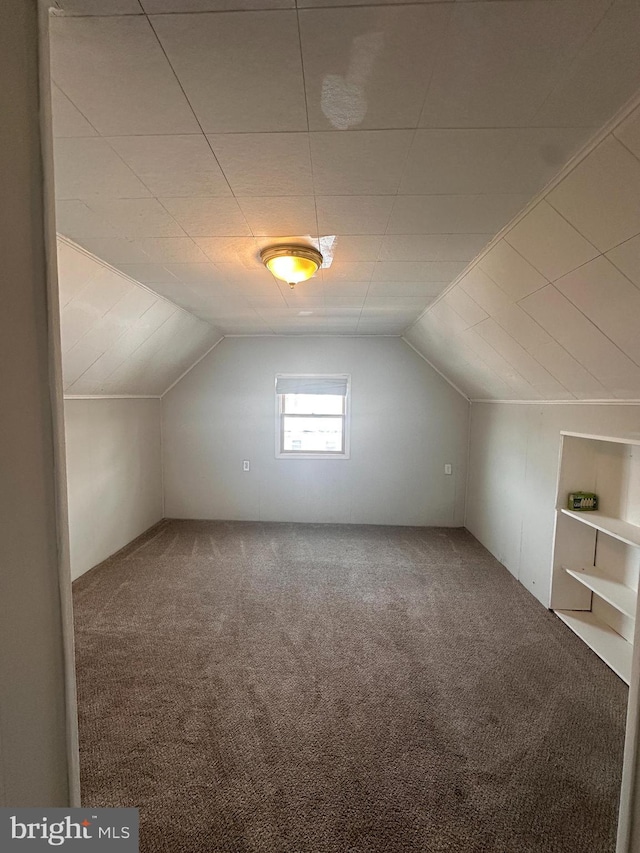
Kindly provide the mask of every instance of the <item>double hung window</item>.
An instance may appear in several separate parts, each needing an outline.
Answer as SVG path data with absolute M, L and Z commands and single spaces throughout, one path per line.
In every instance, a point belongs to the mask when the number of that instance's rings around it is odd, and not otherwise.
M 349 430 L 348 411 L 350 384 L 349 375 L 291 375 L 279 374 L 276 378 L 277 417 L 276 454 L 279 458 L 349 458 Z

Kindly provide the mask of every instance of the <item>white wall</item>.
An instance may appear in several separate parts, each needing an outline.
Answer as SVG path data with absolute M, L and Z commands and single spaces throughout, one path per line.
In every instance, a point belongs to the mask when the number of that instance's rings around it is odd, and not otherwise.
M 76 578 L 121 548 L 163 517 L 161 448 L 160 401 L 155 399 L 65 400 L 65 417 L 71 565 L 72 578 Z
M 163 398 L 165 513 L 167 517 L 419 525 L 459 526 L 463 520 L 468 418 L 468 403 L 399 338 L 248 337 L 225 339 Z M 352 378 L 351 434 L 351 458 L 347 460 L 275 459 L 275 373 L 289 373 L 350 373 Z M 444 462 L 454 465 L 454 476 L 444 476 Z M 242 459 L 250 460 L 251 472 L 242 472 Z
M 67 807 L 77 798 L 77 754 L 69 589 L 64 511 L 55 471 L 64 467 L 64 453 L 59 428 L 61 405 L 58 383 L 60 368 L 56 333 L 52 334 L 55 309 L 48 315 L 48 304 L 58 302 L 54 274 L 48 275 L 47 260 L 55 244 L 52 226 L 45 216 L 53 201 L 43 173 L 43 162 L 49 163 L 47 133 L 40 128 L 39 109 L 46 109 L 46 97 L 41 104 L 38 87 L 39 72 L 37 3 L 8 0 L 2 3 L 2 24 L 0 28 L 0 79 L 11 82 L 0 87 L 0 208 L 0 257 L 2 261 L 2 311 L 0 315 L 0 473 L 0 711 L 0 807 Z
M 469 475 L 465 526 L 547 607 L 549 602 L 555 495 L 558 465 L 560 430 L 586 431 L 601 434 L 634 433 L 640 436 L 640 405 L 607 405 L 472 403 L 471 408 Z

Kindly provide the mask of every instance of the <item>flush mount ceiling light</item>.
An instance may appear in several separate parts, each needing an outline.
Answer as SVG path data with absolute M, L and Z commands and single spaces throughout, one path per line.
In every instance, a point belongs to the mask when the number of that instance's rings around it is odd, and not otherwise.
M 289 244 L 266 247 L 260 253 L 261 260 L 272 274 L 277 278 L 288 283 L 293 290 L 295 284 L 309 279 L 316 273 L 323 261 L 321 253 L 316 249 L 309 246 Z

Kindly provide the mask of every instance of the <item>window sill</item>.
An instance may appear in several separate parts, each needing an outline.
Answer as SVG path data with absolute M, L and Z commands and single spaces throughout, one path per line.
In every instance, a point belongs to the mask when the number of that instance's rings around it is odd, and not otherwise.
M 285 459 L 326 460 L 347 460 L 351 457 L 349 453 L 310 452 L 309 453 L 295 452 L 276 452 L 276 459 Z

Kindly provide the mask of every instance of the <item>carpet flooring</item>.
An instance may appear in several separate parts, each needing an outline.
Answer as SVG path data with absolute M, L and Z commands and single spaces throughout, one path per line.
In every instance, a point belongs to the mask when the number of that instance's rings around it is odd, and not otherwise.
M 454 529 L 224 522 L 165 521 L 74 583 L 83 798 L 86 806 L 135 806 L 141 809 L 141 850 L 145 853 L 481 853 L 613 853 L 623 745 L 626 687 L 583 643 L 537 602 L 467 531 Z

